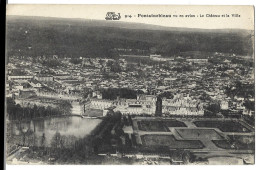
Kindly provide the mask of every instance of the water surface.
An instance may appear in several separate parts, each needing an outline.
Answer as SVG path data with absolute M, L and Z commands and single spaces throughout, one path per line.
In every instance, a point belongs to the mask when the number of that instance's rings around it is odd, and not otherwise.
M 91 132 L 102 120 L 98 119 L 87 119 L 75 116 L 70 116 L 66 117 L 58 117 L 41 119 L 24 121 L 18 122 L 11 122 L 12 132 L 12 143 L 29 146 L 51 146 L 53 142 L 57 142 L 66 147 L 73 147 L 74 143 L 78 140 L 90 134 Z

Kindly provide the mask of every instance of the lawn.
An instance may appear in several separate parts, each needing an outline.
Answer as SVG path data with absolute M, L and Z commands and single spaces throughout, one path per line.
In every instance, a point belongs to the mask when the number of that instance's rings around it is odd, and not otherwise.
M 138 129 L 144 131 L 150 131 L 165 132 L 170 132 L 170 131 L 166 125 L 163 125 L 165 124 L 161 121 L 145 121 L 141 120 L 143 121 L 139 121 L 137 122 L 138 126 Z
M 180 135 L 183 139 L 213 139 L 217 140 L 222 139 L 224 138 L 218 134 L 214 129 L 176 129 L 176 130 Z
M 194 121 L 196 122 L 192 122 L 198 127 L 202 127 L 213 128 L 217 128 L 221 130 L 223 132 L 251 132 L 251 131 L 239 123 L 240 122 L 234 121 Z
M 186 124 L 180 121 L 174 120 L 164 120 L 162 121 L 164 125 L 165 124 L 167 127 L 188 127 L 185 125 Z
M 255 142 L 255 136 L 253 135 L 254 136 L 250 135 L 228 135 L 230 141 L 238 141 L 238 142 L 247 144 Z
M 170 135 L 142 135 L 141 138 L 143 145 L 148 146 L 169 146 L 173 145 L 175 140 L 174 136 Z
M 188 127 L 183 122 L 175 120 L 141 120 L 137 122 L 138 125 L 138 129 L 144 131 L 156 131 L 160 132 L 160 131 L 164 132 L 168 132 L 171 131 L 167 128 L 170 127 Z
M 143 145 L 146 146 L 167 146 L 172 149 L 200 149 L 204 147 L 204 145 L 198 140 L 177 140 L 171 135 L 142 135 L 141 137 Z
M 254 150 L 255 148 L 255 144 L 254 142 L 246 144 L 247 143 L 242 143 L 238 141 L 233 142 L 226 140 L 212 140 L 213 143 L 218 147 L 223 149 L 227 149 L 242 150 Z
M 175 141 L 173 145 L 169 147 L 172 149 L 200 149 L 204 148 L 204 146 L 201 141 L 197 140 L 177 140 L 179 141 Z

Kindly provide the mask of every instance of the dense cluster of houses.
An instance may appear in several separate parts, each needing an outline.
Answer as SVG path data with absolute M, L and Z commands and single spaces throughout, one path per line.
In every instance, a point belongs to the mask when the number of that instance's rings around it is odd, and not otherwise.
M 67 99 L 71 98 L 76 99 L 83 99 L 86 92 L 91 92 L 90 100 L 90 106 L 97 109 L 103 110 L 113 106 L 117 106 L 113 109 L 120 111 L 124 114 L 155 114 L 157 97 L 162 93 L 167 92 L 173 94 L 174 99 L 162 99 L 162 113 L 173 115 L 204 115 L 203 106 L 208 105 L 212 101 L 219 103 L 222 110 L 241 110 L 244 114 L 251 115 L 255 113 L 251 110 L 247 110 L 244 106 L 245 99 L 233 98 L 228 97 L 225 92 L 225 88 L 235 81 L 239 81 L 244 84 L 246 83 L 250 84 L 254 84 L 253 68 L 242 64 L 232 62 L 230 57 L 224 57 L 225 55 L 215 54 L 206 58 L 186 58 L 179 56 L 175 58 L 169 58 L 158 55 L 151 55 L 147 57 L 147 60 L 159 61 L 152 64 L 129 62 L 128 60 L 132 55 L 124 56 L 117 61 L 115 59 L 79 57 L 82 62 L 78 64 L 74 64 L 70 62 L 70 58 L 64 58 L 60 60 L 61 66 L 55 68 L 51 68 L 38 62 L 34 62 L 33 57 L 20 57 L 14 56 L 10 57 L 7 67 L 6 96 L 18 98 L 28 96 L 51 97 Z M 99 90 L 109 88 L 126 88 L 138 91 L 142 91 L 146 97 L 134 99 L 104 100 Z M 116 63 L 121 67 L 120 72 L 112 72 L 109 63 Z M 210 61 L 218 57 L 222 57 L 223 61 L 213 65 Z M 246 100 L 255 101 L 253 96 Z M 130 71 L 126 68 L 130 65 L 133 69 Z M 22 74 L 15 74 L 21 70 Z M 183 70 L 183 67 L 187 69 L 189 70 Z

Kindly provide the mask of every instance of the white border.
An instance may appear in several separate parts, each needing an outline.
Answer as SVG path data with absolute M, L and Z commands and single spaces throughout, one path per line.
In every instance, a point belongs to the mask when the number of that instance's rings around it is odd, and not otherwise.
M 206 0 L 161 0 L 157 1 L 153 0 L 130 0 L 132 1 L 126 0 L 109 0 L 111 1 L 105 0 L 8 0 L 9 5 L 10 4 L 31 4 L 29 3 L 38 4 L 167 4 L 186 5 L 253 5 L 258 1 L 256 0 L 216 0 L 212 1 Z

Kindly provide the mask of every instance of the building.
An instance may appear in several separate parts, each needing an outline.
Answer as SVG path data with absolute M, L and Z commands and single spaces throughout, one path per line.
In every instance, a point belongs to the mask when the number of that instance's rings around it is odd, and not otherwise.
M 37 75 L 35 78 L 36 80 L 41 81 L 54 81 L 54 77 L 50 75 Z
M 156 111 L 156 107 L 157 97 L 153 95 L 139 95 L 138 94 L 137 99 L 120 99 L 116 101 L 114 105 L 116 106 L 115 111 L 119 111 L 123 114 L 133 114 L 137 115 L 144 114 L 154 115 Z
M 220 105 L 222 110 L 228 110 L 229 109 L 229 105 L 227 101 L 222 101 Z
M 55 80 L 58 79 L 66 79 L 70 78 L 71 75 L 69 74 L 64 73 L 62 74 L 57 74 L 53 76 L 55 79 Z
M 27 75 L 23 75 L 21 76 L 8 76 L 8 80 L 32 80 L 33 78 L 33 76 Z
M 18 93 L 20 99 L 21 98 L 26 98 L 34 96 L 36 96 L 36 93 L 34 91 L 30 90 L 22 91 L 24 90 L 19 90 L 19 95 Z
M 113 102 L 112 100 L 98 99 L 91 99 L 90 106 L 91 108 L 103 110 L 108 108 L 112 106 L 113 106 Z
M 164 78 L 164 84 L 167 86 L 172 85 L 176 82 L 177 78 Z
M 163 62 L 168 61 L 173 61 L 174 59 L 173 58 L 169 58 L 163 57 L 160 55 L 152 54 L 154 55 L 150 55 L 150 59 L 156 61 L 165 61 Z
M 165 59 L 160 56 L 162 55 L 158 55 L 154 54 L 152 55 L 150 55 L 150 59 L 156 61 L 167 61 Z
M 162 113 L 165 114 L 175 115 L 184 116 L 202 116 L 204 115 L 204 111 L 202 103 L 200 101 L 193 99 L 188 95 L 187 97 L 183 97 L 182 95 L 178 95 L 173 98 L 174 99 L 169 99 L 163 98 L 162 101 Z
M 203 64 L 208 63 L 208 59 L 186 59 L 187 62 L 198 63 L 199 64 Z
M 119 111 L 123 114 L 134 114 L 138 115 L 143 114 L 148 114 L 150 115 L 155 114 L 156 110 L 156 107 L 157 97 L 153 95 L 139 95 L 138 94 L 137 99 L 122 99 L 118 98 L 117 100 L 94 99 L 91 99 L 90 106 L 90 108 L 103 110 L 105 115 L 107 109 L 113 107 L 114 107 L 114 111 Z
M 32 87 L 37 88 L 38 88 L 42 87 L 41 83 L 36 80 L 32 80 L 30 81 L 29 82 L 29 83 Z
M 7 93 L 9 93 L 9 92 L 11 89 L 10 84 L 9 86 L 9 82 L 8 84 L 7 82 L 5 88 Z

